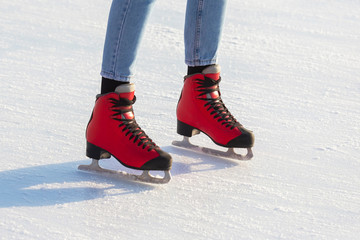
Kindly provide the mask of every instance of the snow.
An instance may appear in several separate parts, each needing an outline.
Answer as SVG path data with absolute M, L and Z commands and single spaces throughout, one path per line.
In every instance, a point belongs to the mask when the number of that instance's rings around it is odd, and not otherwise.
M 186 68 L 183 62 L 183 26 L 186 1 L 160 0 L 156 2 L 148 23 L 137 61 L 135 114 L 139 124 L 156 143 L 173 156 L 172 180 L 165 185 L 144 184 L 78 171 L 76 166 L 90 162 L 85 155 L 85 128 L 100 86 L 100 65 L 108 11 L 112 1 L 80 0 L 2 0 L 0 8 L 0 72 L 1 86 L 0 109 L 0 138 L 2 162 L 0 166 L 0 239 L 271 239 L 358 239 L 360 218 L 360 2 L 355 0 L 229 1 L 219 58 L 222 69 L 222 96 L 227 106 L 242 124 L 255 132 L 254 160 L 243 162 L 216 158 L 193 153 L 170 146 L 172 141 L 182 139 L 176 133 L 176 121 L 175 110 Z M 203 134 L 192 139 L 195 144 L 215 147 Z M 127 170 L 112 159 L 100 163 L 105 167 Z

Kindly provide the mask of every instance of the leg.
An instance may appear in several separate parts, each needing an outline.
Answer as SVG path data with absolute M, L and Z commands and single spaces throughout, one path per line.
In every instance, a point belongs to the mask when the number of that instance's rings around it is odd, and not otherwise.
M 216 58 L 223 22 L 225 4 L 226 0 L 189 0 L 187 7 L 185 30 L 184 36 L 185 40 L 185 61 L 188 66 L 188 74 L 184 80 L 184 86 L 177 107 L 177 132 L 184 137 L 185 143 L 174 142 L 175 145 L 194 148 L 194 145 L 189 144 L 188 138 L 198 133 L 203 132 L 213 140 L 216 144 L 230 149 L 226 154 L 221 152 L 221 155 L 238 159 L 250 159 L 252 156 L 251 148 L 254 143 L 254 137 L 253 133 L 242 126 L 233 116 L 222 101 L 219 86 L 221 80 L 220 75 L 220 66 L 216 64 Z M 247 148 L 249 153 L 245 156 L 235 154 L 232 148 Z M 203 152 L 211 153 L 216 155 L 218 152 L 202 148 Z
M 101 75 L 105 78 L 121 81 L 129 81 L 133 73 L 133 67 L 135 60 L 137 51 L 148 15 L 154 0 L 113 0 L 110 11 L 105 42 L 103 56 L 102 68 Z
M 225 10 L 226 0 L 188 0 L 186 14 L 184 35 L 185 51 L 185 63 L 189 66 L 202 66 L 214 64 L 216 63 L 216 57 L 222 29 Z
M 110 12 L 104 50 L 102 69 L 102 85 L 101 94 L 97 96 L 94 108 L 86 130 L 86 138 L 87 142 L 86 153 L 88 157 L 93 159 L 92 164 L 78 167 L 82 170 L 114 172 L 102 169 L 98 164 L 99 159 L 114 157 L 122 164 L 127 167 L 144 171 L 142 175 L 132 177 L 138 180 L 155 183 L 167 183 L 170 179 L 170 170 L 172 163 L 172 159 L 170 155 L 159 148 L 146 134 L 136 122 L 132 106 L 136 102 L 134 84 L 129 83 L 137 50 L 150 7 L 154 0 L 113 0 Z M 150 170 L 164 171 L 165 174 L 163 178 L 152 177 L 149 173 Z

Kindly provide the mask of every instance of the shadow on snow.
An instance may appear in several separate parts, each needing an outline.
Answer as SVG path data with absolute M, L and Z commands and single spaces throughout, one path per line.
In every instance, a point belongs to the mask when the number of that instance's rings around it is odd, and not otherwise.
M 55 164 L 42 165 L 4 171 L 0 172 L 0 208 L 27 206 L 44 206 L 84 201 L 101 198 L 108 196 L 130 194 L 138 193 L 155 189 L 160 185 L 136 182 L 112 175 L 83 172 L 76 169 L 78 165 L 91 162 L 88 159 L 82 161 L 78 161 Z M 235 161 L 208 156 L 170 146 L 162 148 L 172 154 L 177 155 L 173 161 L 173 166 L 171 172 L 173 177 L 178 175 L 192 173 L 190 172 L 209 171 L 236 166 L 239 164 Z M 120 171 L 125 169 L 113 159 L 112 160 L 100 161 L 110 166 L 116 169 L 120 167 Z M 195 158 L 199 161 L 189 163 L 185 163 L 176 159 L 180 155 L 191 159 Z M 205 166 L 200 170 L 195 167 L 203 164 Z

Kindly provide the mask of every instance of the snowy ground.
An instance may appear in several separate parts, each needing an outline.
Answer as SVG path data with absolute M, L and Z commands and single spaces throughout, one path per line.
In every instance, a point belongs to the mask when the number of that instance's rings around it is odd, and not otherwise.
M 84 131 L 100 86 L 99 76 L 103 43 L 110 1 L 88 0 L 0 0 L 0 77 L 1 85 L 0 108 L 0 153 L 2 157 L 0 168 L 0 239 L 271 239 L 359 239 L 360 223 L 360 2 L 356 0 L 291 0 L 229 1 L 219 62 L 222 66 L 222 91 L 224 102 L 240 122 L 255 133 L 254 159 L 246 163 L 195 154 L 171 147 L 171 141 L 177 139 L 175 109 L 185 71 L 182 34 L 186 1 L 172 0 L 158 0 L 153 9 L 139 54 L 136 79 L 138 101 L 135 106 L 137 120 L 142 127 L 163 149 L 171 153 L 174 159 L 171 183 L 162 186 L 137 183 L 77 171 L 77 165 L 86 163 Z M 103 163 L 106 167 L 124 169 L 114 159 Z M 197 144 L 212 145 L 203 135 L 193 139 Z

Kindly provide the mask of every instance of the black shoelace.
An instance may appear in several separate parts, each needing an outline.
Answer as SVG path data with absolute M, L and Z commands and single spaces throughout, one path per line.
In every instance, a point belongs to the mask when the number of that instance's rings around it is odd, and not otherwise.
M 198 99 L 205 101 L 204 107 L 207 107 L 207 111 L 211 111 L 210 114 L 219 122 L 223 121 L 221 124 L 232 129 L 236 127 L 240 127 L 241 125 L 232 115 L 226 107 L 221 98 L 221 95 L 219 89 L 219 84 L 221 79 L 217 80 L 217 81 L 207 77 L 204 77 L 204 80 L 200 79 L 196 79 L 196 81 L 200 86 L 195 89 L 200 93 Z M 218 92 L 219 96 L 215 98 L 211 97 L 211 93 L 216 91 Z
M 129 140 L 133 140 L 134 144 L 138 141 L 137 145 L 142 147 L 144 150 L 146 147 L 150 147 L 146 150 L 150 151 L 153 149 L 157 148 L 157 146 L 145 133 L 139 126 L 135 120 L 135 118 L 127 119 L 123 116 L 128 112 L 132 112 L 132 106 L 136 100 L 135 96 L 133 100 L 129 100 L 125 98 L 120 98 L 118 99 L 114 98 L 110 98 L 110 101 L 113 105 L 111 109 L 115 113 L 113 114 L 114 120 L 120 121 L 119 127 L 126 126 L 122 130 L 124 133 L 126 130 L 125 137 L 130 135 Z

